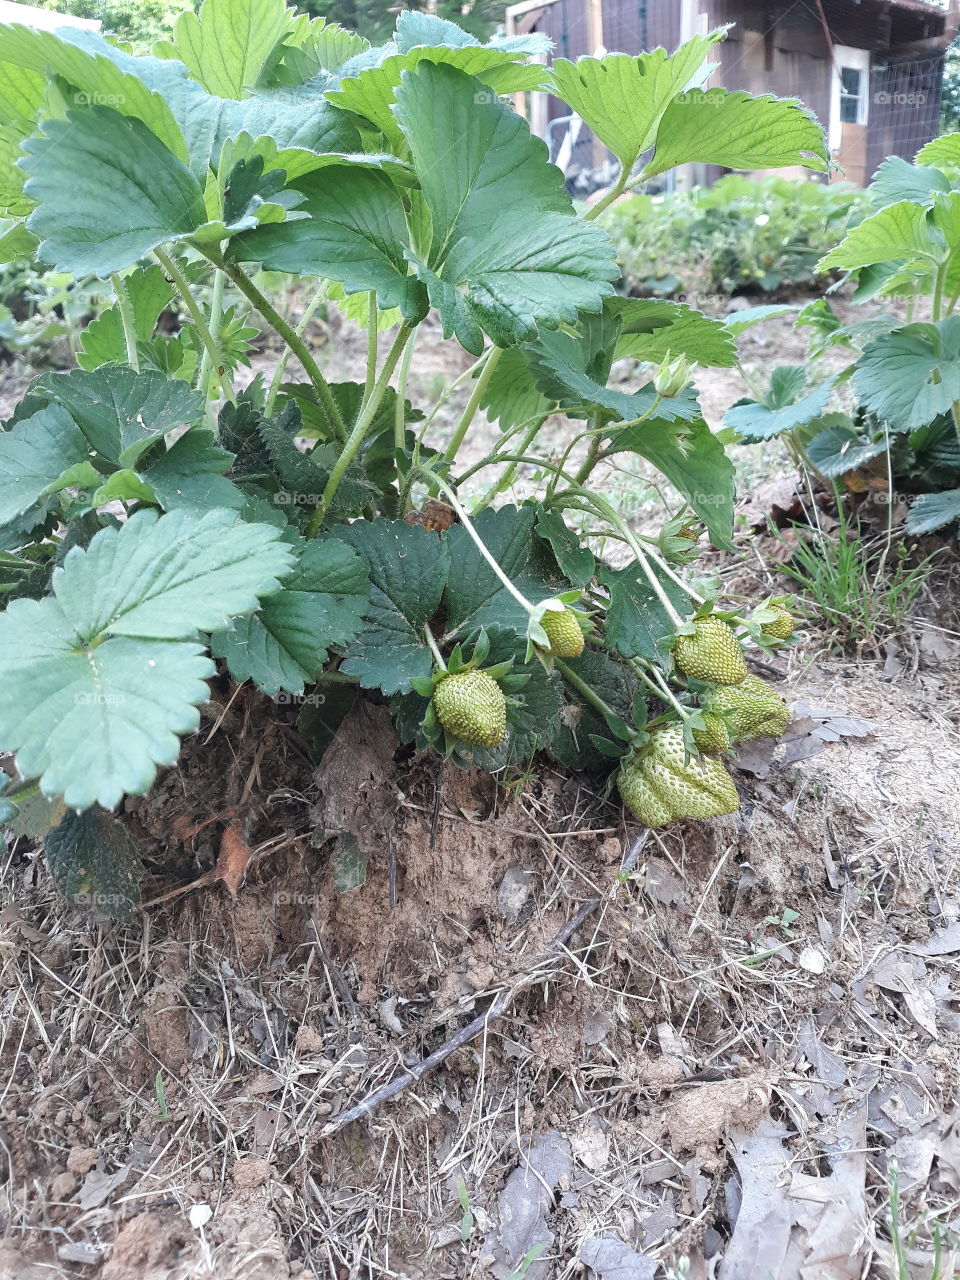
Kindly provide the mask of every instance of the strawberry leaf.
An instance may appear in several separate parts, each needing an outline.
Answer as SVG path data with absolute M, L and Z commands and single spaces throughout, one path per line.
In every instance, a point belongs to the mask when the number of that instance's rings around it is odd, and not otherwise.
M 423 61 L 413 70 L 403 72 L 394 112 L 408 143 L 432 226 L 429 252 L 413 262 L 442 318 L 445 336 L 455 333 L 464 348 L 479 355 L 485 331 L 499 347 L 513 346 L 535 338 L 540 327 L 550 329 L 575 320 L 578 309 L 597 311 L 618 273 L 609 239 L 600 229 L 576 217 L 559 171 L 548 163 L 546 149 L 509 105 L 489 97 L 482 82 L 448 65 Z
M 424 640 L 424 627 L 437 611 L 450 566 L 449 550 L 437 535 L 402 521 L 379 520 L 355 523 L 338 529 L 338 536 L 360 553 L 368 565 L 372 587 L 364 614 L 365 624 L 355 642 L 350 645 L 341 670 L 358 678 L 363 688 L 380 688 L 386 695 L 408 690 L 413 677 L 431 675 L 433 658 Z
M 22 165 L 31 176 L 24 189 L 37 204 L 27 225 L 41 240 L 40 255 L 59 270 L 78 275 L 92 274 L 104 277 L 131 265 L 160 244 L 187 236 L 206 221 L 203 192 L 195 175 L 139 120 L 108 107 L 95 106 L 68 112 L 66 120 L 48 120 L 41 133 L 25 141 Z
M 610 604 L 606 615 L 605 636 L 608 647 L 627 657 L 641 657 L 668 670 L 670 664 L 667 650 L 660 642 L 672 634 L 675 628 L 662 603 L 637 565 L 618 570 L 602 565 L 598 572 L 598 580 L 610 591 Z M 656 574 L 663 590 L 682 618 L 690 611 L 691 603 L 683 590 L 652 567 L 652 572 Z
M 43 839 L 43 849 L 48 870 L 63 895 L 75 903 L 105 914 L 121 922 L 130 922 L 139 901 L 139 881 L 144 869 L 139 852 L 125 825 L 97 806 L 80 814 L 69 812 Z
M 949 409 L 960 397 L 960 317 L 955 316 L 938 323 L 919 323 L 908 325 L 876 339 L 865 348 L 857 363 L 853 378 L 853 386 L 859 400 L 879 418 L 888 420 L 900 430 L 909 430 L 922 426 Z
M 308 542 L 293 574 L 285 581 L 282 590 L 267 599 L 256 613 L 235 619 L 229 628 L 211 637 L 211 649 L 216 656 L 227 659 L 231 673 L 238 681 L 251 680 L 265 693 L 273 697 L 282 690 L 297 696 L 320 675 L 331 645 L 344 645 L 354 640 L 360 629 L 369 594 L 369 579 L 365 562 L 356 550 L 335 538 Z

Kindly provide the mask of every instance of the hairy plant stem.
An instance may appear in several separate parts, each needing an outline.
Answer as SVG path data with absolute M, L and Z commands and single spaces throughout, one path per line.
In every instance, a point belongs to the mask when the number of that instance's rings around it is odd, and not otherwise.
M 236 396 L 229 378 L 221 362 L 221 355 L 213 339 L 202 311 L 192 291 L 189 281 L 173 258 L 159 247 L 152 252 L 180 294 L 196 327 L 205 351 L 209 354 L 212 369 L 217 379 L 223 396 L 232 403 L 236 403 Z
M 495 483 L 491 485 L 473 509 L 473 515 L 477 514 L 487 506 L 501 493 L 505 492 L 513 482 L 520 464 L 515 458 L 510 460 L 506 469 Z M 549 415 L 545 414 L 534 421 L 523 438 L 517 446 L 517 452 L 522 457 L 537 435 Z M 507 461 L 503 457 L 500 461 Z
M 621 170 L 617 180 L 604 196 L 583 215 L 584 221 L 591 221 L 595 219 L 622 195 L 626 189 L 633 163 L 629 165 L 621 165 Z
M 561 659 L 555 657 L 554 664 L 563 677 L 573 688 L 577 690 L 586 701 L 606 719 L 618 720 L 622 719 L 594 690 Z
M 587 480 L 600 459 L 601 455 L 601 434 L 594 434 L 591 439 L 587 455 L 577 472 L 575 476 L 576 483 L 582 485 Z
M 286 343 L 280 353 L 268 390 L 265 403 L 265 412 L 267 416 L 272 415 L 277 395 L 293 350 Z M 296 336 L 301 339 L 320 306 L 326 300 L 328 291 L 328 281 L 323 281 L 304 311 L 295 329 Z
M 368 298 L 367 333 L 367 355 L 365 385 L 363 397 L 363 403 L 367 400 L 372 392 L 376 380 L 378 351 L 378 311 L 375 291 L 370 291 Z
M 355 424 L 332 470 L 324 490 L 321 500 L 308 525 L 308 536 L 313 537 L 318 534 L 338 488 L 346 472 L 361 448 L 379 409 L 397 363 L 412 332 L 412 325 L 404 324 L 400 328 L 382 367 L 370 395 L 362 405 Z
M 651 691 L 660 700 L 673 707 L 683 722 L 692 717 L 690 711 L 681 704 L 672 691 L 667 683 L 655 668 L 648 668 L 639 658 L 628 659 L 628 664 L 637 676 Z
M 231 280 L 298 358 L 314 387 L 320 404 L 327 415 L 338 438 L 343 440 L 347 434 L 344 420 L 326 379 L 302 338 L 290 324 L 285 320 L 253 282 L 233 261 L 210 258 L 214 265 L 221 266 Z
M 218 351 L 220 350 L 220 332 L 222 318 L 225 275 L 218 267 L 214 273 L 214 281 L 208 323 L 211 335 Z M 209 396 L 212 368 L 212 363 L 209 351 L 205 347 L 202 354 L 198 377 L 198 388 L 205 399 Z
M 448 465 L 453 463 L 482 400 L 493 373 L 503 354 L 503 350 L 498 347 L 491 347 L 486 356 L 485 362 L 478 376 L 455 432 L 443 455 L 443 459 Z
M 137 344 L 136 323 L 135 314 L 127 287 L 125 282 L 117 272 L 111 276 L 111 281 L 114 291 L 124 337 L 127 362 L 136 372 L 140 372 L 140 365 Z
M 431 481 L 437 484 L 460 519 L 465 529 L 480 553 L 509 594 L 531 615 L 534 611 L 534 607 L 514 585 L 483 542 L 473 525 L 470 517 L 460 502 L 451 486 L 430 473 L 425 473 Z
M 428 623 L 425 623 L 424 628 L 425 638 L 438 667 L 442 671 L 447 671 L 447 665 L 442 655 Z
M 405 345 L 399 366 L 397 383 L 394 422 L 394 443 L 396 451 L 402 451 L 405 447 L 406 428 L 405 407 L 406 390 L 412 358 L 418 330 L 414 330 L 409 342 Z M 401 514 L 405 514 L 405 509 L 401 509 Z
M 646 553 L 642 549 L 629 528 L 608 503 L 602 503 L 607 509 L 606 515 L 619 530 L 641 568 L 641 569 L 668 616 L 677 628 L 682 626 L 684 621 L 677 612 L 665 591 L 659 579 L 652 569 Z

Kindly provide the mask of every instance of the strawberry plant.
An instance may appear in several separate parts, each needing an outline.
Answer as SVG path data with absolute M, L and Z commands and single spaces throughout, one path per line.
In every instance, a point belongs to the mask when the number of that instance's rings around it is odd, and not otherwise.
M 825 297 L 803 309 L 797 322 L 811 330 L 809 365 L 774 369 L 767 394 L 734 406 L 726 420 L 746 441 L 783 435 L 797 459 L 829 481 L 844 480 L 854 492 L 882 490 L 893 501 L 894 491 L 907 499 L 906 532 L 920 536 L 960 521 L 960 140 L 960 132 L 937 138 L 922 148 L 913 164 L 894 156 L 881 163 L 868 189 L 869 213 L 819 262 L 820 271 L 841 271 L 856 282 L 854 301 L 894 299 L 906 304 L 906 318 L 889 312 L 845 325 Z M 851 352 L 850 363 L 840 372 L 821 373 L 819 359 L 830 348 Z
M 0 28 L 0 210 L 8 220 L 2 254 L 110 282 L 116 305 L 83 340 L 81 369 L 37 377 L 0 435 L 0 528 L 7 607 L 0 617 L 0 747 L 10 758 L 5 820 L 38 792 L 73 811 L 49 844 L 61 885 L 122 880 L 110 812 L 174 763 L 218 669 L 272 697 L 349 683 L 390 708 L 401 740 L 493 772 L 546 751 L 567 767 L 605 773 L 640 760 L 659 807 L 634 807 L 642 821 L 730 811 L 737 795 L 719 759 L 698 756 L 711 682 L 743 679 L 742 640 L 774 646 L 781 612 L 766 602 L 747 617 L 718 605 L 716 583 L 688 575 L 702 529 L 716 548 L 731 547 L 734 469 L 703 419 L 688 377 L 692 366 L 734 363 L 733 331 L 681 304 L 618 298 L 613 247 L 595 217 L 634 184 L 691 160 L 747 170 L 793 164 L 828 169 L 822 129 L 796 101 L 698 88 L 720 31 L 677 49 L 542 64 L 542 37 L 495 38 L 485 43 L 433 15 L 402 11 L 392 40 L 381 47 L 286 9 L 282 0 L 205 0 L 150 57 L 137 57 L 86 32 Z M 288 275 L 394 337 L 381 360 L 373 341 L 364 382 L 329 382 L 304 339 L 262 291 L 260 270 Z M 514 108 L 517 95 L 550 92 L 564 99 L 620 161 L 620 178 L 602 201 L 579 217 L 544 147 Z M 469 399 L 451 440 L 432 437 L 433 411 L 406 396 L 420 325 L 432 310 L 446 337 L 474 356 Z M 658 536 L 636 534 L 590 482 L 597 465 L 613 457 L 651 462 L 676 491 L 675 514 Z M 223 289 L 236 290 L 302 366 L 302 380 L 234 385 L 235 353 L 244 347 Z M 479 461 L 462 464 L 459 451 L 483 412 L 500 430 Z M 532 464 L 544 481 L 535 500 L 502 504 L 518 468 Z M 175 293 L 188 319 L 174 335 L 157 331 L 158 314 Z M 567 425 L 560 457 L 540 446 L 543 423 L 561 413 Z M 609 384 L 614 359 L 636 361 L 638 390 Z M 446 530 L 416 515 L 431 500 L 454 514 Z M 622 548 L 616 567 L 595 558 L 599 539 Z

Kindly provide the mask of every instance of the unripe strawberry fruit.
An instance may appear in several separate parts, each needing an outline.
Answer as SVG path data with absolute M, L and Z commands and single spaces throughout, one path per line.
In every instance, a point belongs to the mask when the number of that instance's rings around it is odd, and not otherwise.
M 773 638 L 784 640 L 790 639 L 793 634 L 795 622 L 793 615 L 782 604 L 772 603 L 766 606 L 777 614 L 776 619 L 761 624 L 761 632 Z
M 475 670 L 450 675 L 443 679 L 433 693 L 433 706 L 443 728 L 456 737 L 470 744 L 492 748 L 500 746 L 506 735 L 506 702 L 502 691 L 496 681 L 484 671 Z
M 696 634 L 678 636 L 674 648 L 674 657 L 677 668 L 684 675 L 701 680 L 723 685 L 737 685 L 747 676 L 747 668 L 742 649 L 735 635 L 726 622 L 712 614 L 695 622 Z
M 656 827 L 668 824 L 673 820 L 673 813 L 655 794 L 646 778 L 642 759 L 634 758 L 621 765 L 617 777 L 617 788 L 624 803 L 638 821 L 648 827 Z
M 706 754 L 721 755 L 729 750 L 731 741 L 726 723 L 722 717 L 712 712 L 707 711 L 703 713 L 704 729 L 693 729 L 694 741 L 699 751 Z
M 766 736 L 778 737 L 784 733 L 789 723 L 790 715 L 785 703 L 771 686 L 758 677 L 750 675 L 740 684 L 734 687 L 719 688 L 709 693 L 703 700 L 705 706 L 712 712 L 727 713 L 726 719 L 734 741 Z
M 704 819 L 733 812 L 739 808 L 739 796 L 731 778 L 721 763 L 711 759 L 698 760 L 686 758 L 681 725 L 669 725 L 652 734 L 650 743 L 644 752 L 622 764 L 616 781 L 623 801 L 634 815 L 647 826 L 660 826 L 681 818 Z
M 575 658 L 580 656 L 584 649 L 584 634 L 575 615 L 567 607 L 561 612 L 548 610 L 542 616 L 541 623 L 550 641 L 550 652 L 553 656 L 561 658 Z

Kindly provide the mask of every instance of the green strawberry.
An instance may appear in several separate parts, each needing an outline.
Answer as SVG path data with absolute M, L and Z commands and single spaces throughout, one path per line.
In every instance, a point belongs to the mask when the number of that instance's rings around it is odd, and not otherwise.
M 776 619 L 761 624 L 761 632 L 770 637 L 782 640 L 789 640 L 793 634 L 795 622 L 793 615 L 780 603 L 772 602 L 765 606 L 777 614 Z
M 722 755 L 730 749 L 731 741 L 726 722 L 721 716 L 712 712 L 703 712 L 704 729 L 693 729 L 693 736 L 696 746 L 702 753 L 710 755 Z
M 542 615 L 541 623 L 550 641 L 550 652 L 554 657 L 565 658 L 575 658 L 580 656 L 584 649 L 584 635 L 576 616 L 571 610 L 565 607 L 562 612 L 549 610 Z
M 766 736 L 780 737 L 789 725 L 790 715 L 785 703 L 771 686 L 758 677 L 749 675 L 742 683 L 734 687 L 717 688 L 704 697 L 703 706 L 713 713 L 726 713 L 727 723 L 734 741 Z
M 624 804 L 639 821 L 648 827 L 664 826 L 673 820 L 672 811 L 656 796 L 645 776 L 643 760 L 633 757 L 621 766 L 617 775 L 617 787 Z
M 727 623 L 713 614 L 695 621 L 695 635 L 678 635 L 674 648 L 674 659 L 678 670 L 686 676 L 721 685 L 738 685 L 748 674 L 742 649 L 735 635 Z
M 708 818 L 736 811 L 740 806 L 739 796 L 731 778 L 720 761 L 707 758 L 696 760 L 686 758 L 681 725 L 677 724 L 662 728 L 652 735 L 652 748 L 646 758 L 645 776 L 654 794 L 675 818 Z
M 622 764 L 617 777 L 617 785 L 624 802 L 638 820 L 651 827 L 662 826 L 681 818 L 707 818 L 733 812 L 739 808 L 739 797 L 731 778 L 719 761 L 710 759 L 700 760 L 688 759 L 684 748 L 682 727 L 676 724 L 656 730 L 644 751 Z
M 486 672 L 479 669 L 446 676 L 437 686 L 433 695 L 433 705 L 440 723 L 448 733 L 470 744 L 491 748 L 500 746 L 506 735 L 506 701 L 498 683 Z

